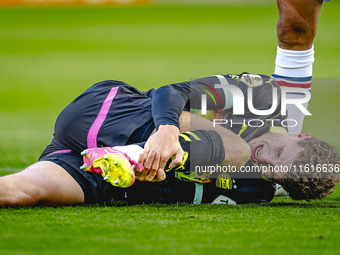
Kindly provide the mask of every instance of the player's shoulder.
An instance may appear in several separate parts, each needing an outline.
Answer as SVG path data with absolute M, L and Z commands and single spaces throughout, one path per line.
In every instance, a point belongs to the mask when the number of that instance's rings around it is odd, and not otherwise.
M 251 88 L 255 91 L 254 92 L 261 90 L 261 92 L 267 91 L 270 92 L 272 91 L 272 88 L 277 88 L 278 90 L 280 89 L 279 85 L 275 79 L 271 76 L 266 75 L 262 74 L 251 74 L 246 72 L 242 72 L 244 73 L 238 74 L 214 75 L 216 77 L 220 80 L 221 84 L 226 82 L 227 80 L 227 84 L 236 86 L 240 88 L 244 93 L 247 93 L 247 88 Z
M 275 79 L 272 77 L 267 75 L 261 74 L 256 74 L 242 73 L 240 76 L 240 86 L 244 86 L 252 88 L 261 88 L 263 89 L 265 87 L 272 88 L 274 87 L 279 88 L 279 86 Z

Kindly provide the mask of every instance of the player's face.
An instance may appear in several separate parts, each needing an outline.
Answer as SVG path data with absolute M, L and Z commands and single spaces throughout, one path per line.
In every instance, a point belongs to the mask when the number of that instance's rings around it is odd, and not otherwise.
M 276 171 L 268 171 L 269 167 L 263 174 L 265 177 L 270 178 L 274 180 L 284 178 L 286 173 L 287 172 L 282 171 L 282 166 L 291 166 L 302 149 L 297 143 L 301 140 L 305 140 L 310 138 L 310 135 L 299 134 L 287 135 L 276 133 L 268 132 L 261 136 L 250 141 L 249 144 L 251 148 L 251 160 L 254 165 L 259 166 L 273 166 Z

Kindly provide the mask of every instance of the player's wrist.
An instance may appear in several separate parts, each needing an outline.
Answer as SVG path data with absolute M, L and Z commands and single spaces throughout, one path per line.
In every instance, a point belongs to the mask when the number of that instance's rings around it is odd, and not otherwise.
M 175 136 L 177 138 L 179 135 L 179 128 L 177 126 L 168 124 L 164 124 L 166 125 L 160 125 L 158 129 L 158 132 L 163 132 L 170 135 Z

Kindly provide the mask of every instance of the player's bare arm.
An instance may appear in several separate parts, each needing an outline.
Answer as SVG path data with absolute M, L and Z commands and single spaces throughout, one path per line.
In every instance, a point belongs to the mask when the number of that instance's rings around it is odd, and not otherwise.
M 250 147 L 247 142 L 246 142 L 231 131 L 220 126 L 213 127 L 212 122 L 202 117 L 192 113 L 187 112 L 183 112 L 179 119 L 180 133 L 184 133 L 188 131 L 203 130 L 212 130 L 217 132 L 222 138 L 225 150 L 224 164 L 234 166 L 238 169 L 246 164 L 246 163 L 250 158 Z M 164 129 L 160 130 L 150 137 L 147 143 L 150 141 L 154 147 L 161 145 L 165 148 L 170 147 L 175 151 L 179 146 L 180 148 L 176 155 L 175 159 L 171 162 L 170 166 L 171 168 L 182 163 L 183 151 L 178 141 L 179 133 L 175 132 L 179 130 L 175 126 L 165 125 Z M 142 164 L 144 161 L 144 170 L 140 173 L 136 170 L 137 179 L 141 181 L 145 180 L 148 181 L 161 181 L 166 178 L 164 171 L 164 167 L 161 168 L 161 172 L 165 175 L 160 174 L 159 165 L 156 163 L 159 158 L 159 154 L 153 149 L 144 150 L 138 162 Z M 175 154 L 169 153 L 163 158 L 170 158 Z M 171 132 L 173 132 L 173 138 L 171 141 Z M 164 137 L 169 137 L 169 139 L 164 140 Z M 163 162 L 165 167 L 167 162 Z M 228 146 L 232 144 L 234 146 Z M 170 151 L 172 150 L 168 149 L 166 150 Z M 177 140 L 175 141 L 175 136 Z
M 231 131 L 219 125 L 213 126 L 212 122 L 202 117 L 192 113 L 187 112 L 183 112 L 180 118 L 180 128 L 181 134 L 188 131 L 203 130 L 212 130 L 217 132 L 221 137 L 223 141 L 225 152 L 225 156 L 224 163 L 232 166 L 236 166 L 237 170 L 238 169 L 246 164 L 245 163 L 250 159 L 250 147 L 248 143 Z

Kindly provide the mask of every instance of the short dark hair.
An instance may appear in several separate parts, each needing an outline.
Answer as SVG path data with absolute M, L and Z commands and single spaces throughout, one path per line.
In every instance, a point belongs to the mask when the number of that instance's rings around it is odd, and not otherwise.
M 297 143 L 302 149 L 292 166 L 292 170 L 288 175 L 287 178 L 282 179 L 278 182 L 288 193 L 291 198 L 299 200 L 323 199 L 332 193 L 340 179 L 339 166 L 340 168 L 340 156 L 337 150 L 333 146 L 326 142 L 313 137 L 307 140 L 302 140 Z

